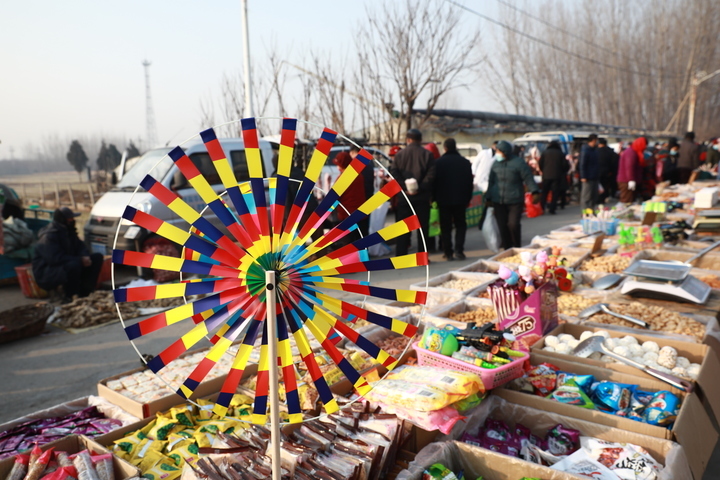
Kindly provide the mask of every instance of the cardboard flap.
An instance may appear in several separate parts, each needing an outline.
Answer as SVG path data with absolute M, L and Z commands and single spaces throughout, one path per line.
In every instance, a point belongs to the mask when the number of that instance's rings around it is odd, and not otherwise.
M 674 432 L 678 441 L 683 447 L 695 480 L 701 480 L 706 468 L 713 453 L 716 444 L 720 436 L 714 428 L 708 415 L 700 400 L 694 393 L 687 396 L 680 415 L 675 423 Z
M 702 391 L 703 396 L 710 406 L 715 419 L 716 420 L 720 419 L 720 382 L 717 381 L 720 376 L 720 359 L 718 359 L 717 353 L 712 349 L 708 349 L 701 373 L 697 380 L 697 382 Z

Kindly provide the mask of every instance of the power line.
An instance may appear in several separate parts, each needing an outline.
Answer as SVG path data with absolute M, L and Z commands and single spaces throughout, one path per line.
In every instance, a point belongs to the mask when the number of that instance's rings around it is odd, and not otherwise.
M 624 68 L 613 65 L 582 55 L 576 53 L 556 45 L 544 40 L 528 34 L 518 29 L 496 20 L 453 0 L 445 0 L 449 3 L 478 16 L 487 21 L 531 40 L 573 57 L 589 62 L 596 65 L 601 66 L 622 72 L 647 77 L 656 77 L 656 74 L 643 72 Z

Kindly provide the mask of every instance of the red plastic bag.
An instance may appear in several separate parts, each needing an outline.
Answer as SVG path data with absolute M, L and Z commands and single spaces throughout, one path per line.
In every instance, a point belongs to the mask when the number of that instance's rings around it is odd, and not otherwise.
M 532 194 L 529 192 L 525 192 L 525 206 L 526 214 L 528 218 L 534 218 L 543 214 L 543 209 L 540 203 L 534 204 L 532 202 Z

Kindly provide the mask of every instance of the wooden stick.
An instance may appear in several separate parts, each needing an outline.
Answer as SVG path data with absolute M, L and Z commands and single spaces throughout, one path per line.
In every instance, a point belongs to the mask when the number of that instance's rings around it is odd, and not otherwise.
M 73 210 L 77 210 L 77 206 L 75 200 L 71 184 L 68 184 L 68 190 L 70 198 L 71 203 Z
M 59 187 L 57 182 L 54 183 L 55 189 L 55 209 L 60 208 L 60 200 Z
M 39 205 L 44 207 L 45 205 L 45 197 L 44 186 L 44 182 L 41 182 L 40 185 L 41 194 L 41 198 L 39 202 Z
M 275 281 L 275 271 L 266 271 L 266 299 L 267 311 L 266 318 L 268 333 L 269 378 L 271 444 L 272 466 L 272 476 L 273 480 L 281 480 L 282 473 L 281 468 L 279 402 L 278 394 L 279 380 L 277 360 L 277 329 Z

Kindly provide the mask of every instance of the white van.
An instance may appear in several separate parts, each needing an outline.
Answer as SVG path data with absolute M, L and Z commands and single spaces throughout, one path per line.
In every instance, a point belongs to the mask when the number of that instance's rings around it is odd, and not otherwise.
M 156 198 L 141 187 L 133 198 L 133 192 L 148 173 L 166 187 L 177 193 L 182 199 L 199 212 L 205 208 L 205 204 L 197 193 L 187 182 L 185 178 L 167 155 L 171 148 L 158 148 L 146 152 L 112 189 L 104 194 L 93 206 L 88 222 L 84 225 L 84 238 L 89 250 L 106 255 L 111 254 L 116 231 L 120 221 L 121 227 L 116 248 L 124 250 L 143 250 L 144 243 L 153 238 L 154 242 L 172 243 L 144 229 L 133 239 L 124 239 L 124 234 L 132 223 L 121 218 L 123 213 L 131 198 L 133 207 L 186 230 L 190 226 Z M 184 146 L 185 153 L 217 192 L 225 191 L 204 144 L 199 140 Z M 248 169 L 242 138 L 219 139 L 239 183 L 249 179 Z M 270 143 L 260 140 L 259 144 L 264 167 L 263 177 L 270 177 L 275 169 L 272 163 L 273 153 Z M 203 215 L 220 228 L 219 222 L 211 210 L 207 209 Z M 152 168 L 160 160 L 160 164 Z

